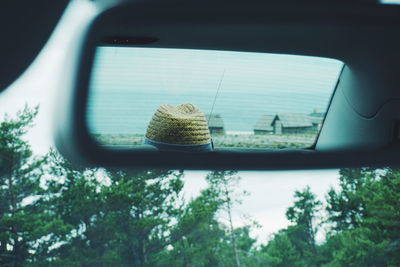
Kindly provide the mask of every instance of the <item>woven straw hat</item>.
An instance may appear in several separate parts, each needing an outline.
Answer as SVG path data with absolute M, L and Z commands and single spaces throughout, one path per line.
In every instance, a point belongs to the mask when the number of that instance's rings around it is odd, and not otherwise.
M 192 104 L 182 104 L 175 107 L 168 104 L 163 104 L 158 108 L 149 124 L 145 137 L 145 143 L 153 145 L 163 150 L 208 151 L 212 149 L 210 133 L 209 131 L 207 122 L 204 113 L 199 108 Z

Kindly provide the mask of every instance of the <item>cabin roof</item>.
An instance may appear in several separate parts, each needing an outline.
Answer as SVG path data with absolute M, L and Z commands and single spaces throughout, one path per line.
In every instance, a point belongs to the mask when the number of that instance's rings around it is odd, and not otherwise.
M 271 125 L 276 122 L 275 121 L 279 119 L 281 122 L 283 127 L 287 128 L 302 127 L 312 127 L 312 122 L 310 116 L 306 114 L 302 113 L 279 113 L 277 114 L 276 114 L 271 124 Z
M 208 114 L 205 115 L 208 122 L 208 127 L 211 128 L 224 128 L 224 123 L 222 117 L 218 114 L 212 114 L 211 116 Z
M 262 115 L 261 117 L 256 123 L 254 127 L 254 130 L 267 131 L 273 131 L 272 122 L 275 116 L 273 115 Z

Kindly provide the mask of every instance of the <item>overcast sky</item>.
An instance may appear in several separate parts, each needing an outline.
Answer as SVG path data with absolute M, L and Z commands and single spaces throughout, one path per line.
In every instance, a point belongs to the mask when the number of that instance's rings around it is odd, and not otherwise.
M 136 90 L 144 91 L 155 90 L 159 92 L 168 93 L 173 90 L 182 93 L 189 91 L 194 95 L 197 91 L 214 93 L 221 78 L 222 73 L 224 73 L 221 89 L 230 93 L 241 91 L 245 88 L 247 93 L 254 94 L 264 93 L 266 90 L 271 93 L 293 93 L 293 87 L 304 94 L 330 94 L 337 80 L 337 76 L 342 68 L 342 64 L 339 60 L 317 57 L 276 54 L 185 49 L 140 48 L 120 47 L 102 47 L 97 50 L 93 83 L 95 90 Z
M 63 62 L 68 56 L 68 49 L 73 43 L 72 36 L 76 33 L 76 29 L 96 11 L 91 4 L 82 0 L 78 0 L 71 4 L 56 31 L 47 45 L 30 69 L 5 92 L 0 95 L 0 114 L 6 113 L 13 114 L 27 103 L 32 106 L 40 104 L 40 112 L 36 121 L 36 126 L 27 136 L 36 154 L 44 154 L 52 144 L 52 123 L 54 112 L 54 106 L 63 100 L 58 95 L 57 89 L 59 89 L 58 81 L 63 74 Z M 293 202 L 293 190 L 304 188 L 308 184 L 321 201 L 330 187 L 337 186 L 338 170 L 326 170 L 320 171 L 260 172 L 239 172 L 242 178 L 241 187 L 251 194 L 243 199 L 243 204 L 235 207 L 235 224 L 239 226 L 247 221 L 244 217 L 248 215 L 263 227 L 252 233 L 264 240 L 270 234 L 287 226 L 288 222 L 285 218 L 285 211 Z M 194 197 L 198 194 L 199 190 L 206 186 L 204 179 L 206 172 L 187 171 L 185 176 L 186 182 L 185 190 L 187 198 Z
M 337 60 L 327 58 L 293 55 L 262 53 L 209 50 L 124 47 L 101 47 L 97 50 L 92 78 L 90 84 L 88 122 L 91 132 L 99 134 L 144 134 L 153 115 L 160 105 L 165 104 L 177 105 L 190 102 L 206 114 L 212 112 L 221 116 L 227 132 L 252 132 L 254 125 L 265 114 L 273 115 L 279 112 L 300 113 L 310 113 L 315 110 L 325 112 L 341 71 L 343 63 Z

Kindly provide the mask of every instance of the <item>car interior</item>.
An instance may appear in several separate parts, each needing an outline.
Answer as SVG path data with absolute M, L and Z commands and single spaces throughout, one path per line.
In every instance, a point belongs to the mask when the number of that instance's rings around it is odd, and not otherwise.
M 397 266 L 400 262 L 400 211 L 398 198 L 400 194 L 400 99 L 398 67 L 400 60 L 400 5 L 369 1 L 260 1 L 102 0 L 41 0 L 27 3 L 8 1 L 0 5 L 0 29 L 5 40 L 0 43 L 0 96 L 27 71 L 50 37 L 68 5 L 90 2 L 96 11 L 85 23 L 77 27 L 72 46 L 65 53 L 62 78 L 56 91 L 57 102 L 52 125 L 55 146 L 43 157 L 35 156 L 24 136 L 33 125 L 40 108 L 25 108 L 17 112 L 16 119 L 6 115 L 0 125 L 0 265 L 9 266 L 308 266 Z
M 86 160 L 93 163 L 110 164 L 117 162 L 123 166 L 211 169 L 215 168 L 274 169 L 278 168 L 327 167 L 377 165 L 396 162 L 397 75 L 393 66 L 397 62 L 395 50 L 399 41 L 396 34 L 397 22 L 397 6 L 331 3 L 297 3 L 290 9 L 284 4 L 255 1 L 244 7 L 239 2 L 232 2 L 227 13 L 224 2 L 215 2 L 208 4 L 179 3 L 179 8 L 171 15 L 170 5 L 156 2 L 139 3 L 128 2 L 102 11 L 82 32 L 81 48 L 77 59 L 71 66 L 71 81 L 66 87 L 74 87 L 64 97 L 69 100 L 60 109 L 60 113 L 65 115 L 65 119 L 61 119 L 57 139 L 58 149 L 69 159 Z M 99 145 L 89 133 L 87 115 L 90 76 L 92 72 L 95 48 L 105 44 L 109 46 L 110 39 L 116 40 L 111 46 L 213 50 L 287 54 L 331 58 L 343 62 L 344 66 L 338 80 L 320 132 L 314 145 L 306 149 L 283 150 L 257 149 L 217 149 L 207 154 L 191 153 L 157 152 L 147 148 L 125 149 L 108 149 Z

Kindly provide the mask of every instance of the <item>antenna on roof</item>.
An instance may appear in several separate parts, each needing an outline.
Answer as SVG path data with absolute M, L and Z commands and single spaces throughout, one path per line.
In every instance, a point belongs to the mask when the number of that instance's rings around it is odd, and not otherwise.
M 216 94 L 215 95 L 213 103 L 210 114 L 209 115 L 208 119 L 208 123 L 210 123 L 210 121 L 213 111 L 216 101 L 217 97 L 219 93 L 220 89 L 225 73 L 226 69 L 224 69 L 220 79 Z

